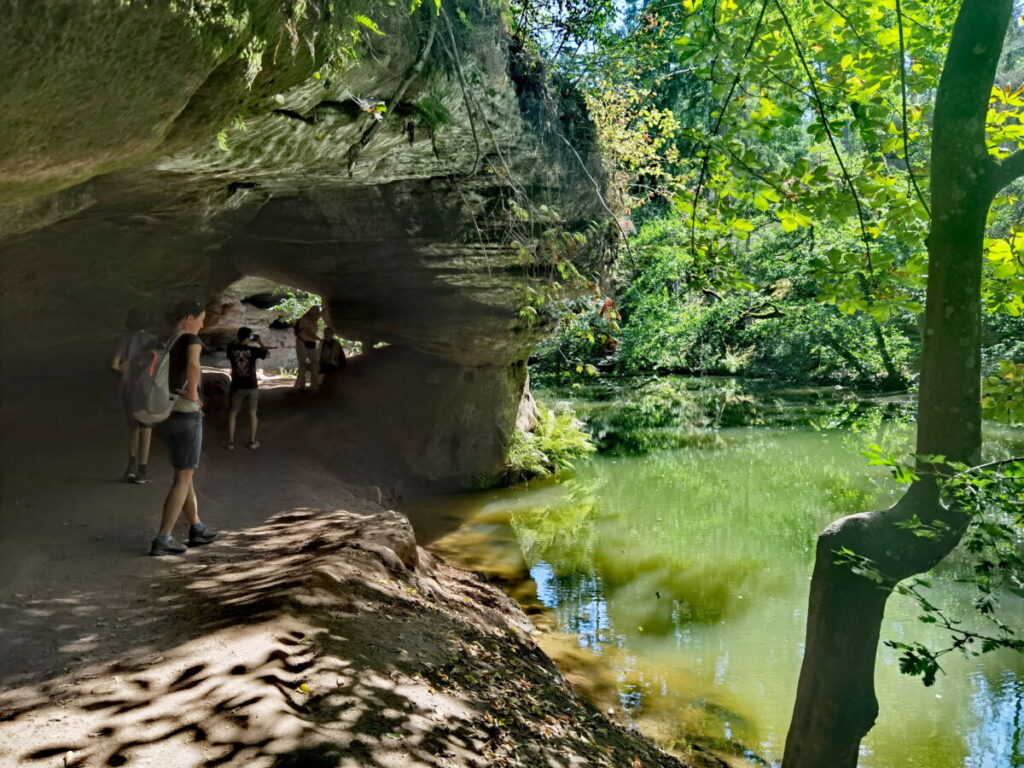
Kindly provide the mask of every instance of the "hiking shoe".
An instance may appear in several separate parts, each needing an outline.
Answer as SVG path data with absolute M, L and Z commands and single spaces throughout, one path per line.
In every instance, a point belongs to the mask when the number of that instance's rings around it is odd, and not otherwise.
M 130 480 L 132 482 L 136 484 L 146 484 L 152 482 L 147 476 L 146 470 L 140 468 L 134 475 Z
M 185 553 L 187 551 L 187 547 L 172 537 L 165 539 L 158 537 L 153 540 L 149 554 L 153 556 L 178 555 Z
M 248 446 L 251 450 L 255 450 L 259 448 L 261 444 L 257 441 L 251 441 Z
M 201 546 L 211 543 L 219 533 L 208 526 L 204 526 L 203 528 L 198 530 L 194 527 L 190 527 L 189 532 L 188 547 L 194 547 Z

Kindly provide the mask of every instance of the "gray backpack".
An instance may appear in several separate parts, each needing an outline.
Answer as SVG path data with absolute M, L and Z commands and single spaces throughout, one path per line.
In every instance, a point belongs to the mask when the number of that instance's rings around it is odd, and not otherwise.
M 153 425 L 166 420 L 171 413 L 178 396 L 170 390 L 169 381 L 170 351 L 182 334 L 178 331 L 163 345 L 138 352 L 130 359 L 127 374 L 127 403 L 133 417 L 141 424 Z

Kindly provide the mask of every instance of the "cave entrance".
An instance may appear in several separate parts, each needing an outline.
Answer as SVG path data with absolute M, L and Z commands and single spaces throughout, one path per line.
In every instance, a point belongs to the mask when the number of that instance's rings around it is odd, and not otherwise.
M 229 374 L 230 368 L 226 351 L 228 344 L 236 339 L 239 328 L 247 327 L 260 337 L 269 350 L 269 356 L 259 363 L 258 369 L 262 387 L 264 380 L 270 386 L 293 385 L 298 366 L 293 325 L 312 306 L 325 307 L 318 328 L 320 337 L 331 323 L 324 298 L 316 294 L 265 278 L 246 276 L 235 281 L 208 303 L 206 324 L 201 335 L 205 344 L 204 363 L 207 367 L 219 369 Z M 335 334 L 342 344 L 346 358 L 351 359 L 362 354 L 364 345 L 359 341 L 345 338 L 339 329 L 334 328 Z

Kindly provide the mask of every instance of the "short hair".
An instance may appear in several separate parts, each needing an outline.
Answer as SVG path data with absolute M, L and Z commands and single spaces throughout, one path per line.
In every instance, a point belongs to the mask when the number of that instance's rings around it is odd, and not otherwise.
M 252 336 L 252 329 L 248 327 L 240 327 L 237 332 L 237 339 L 240 341 L 244 341 Z
M 150 312 L 141 307 L 134 307 L 129 310 L 126 319 L 126 326 L 127 330 L 134 332 L 143 330 L 152 324 Z
M 174 310 L 173 317 L 174 322 L 176 323 L 190 316 L 197 317 L 205 311 L 205 307 L 199 302 L 194 300 L 184 301 L 177 304 Z

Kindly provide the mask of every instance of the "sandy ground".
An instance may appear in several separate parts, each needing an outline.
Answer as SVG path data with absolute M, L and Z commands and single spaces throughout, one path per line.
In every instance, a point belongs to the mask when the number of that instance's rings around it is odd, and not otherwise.
M 72 389 L 67 381 L 33 382 L 31 387 L 7 380 L 0 419 L 3 426 L 0 522 L 0 627 L 4 653 L 0 657 L 0 679 L 7 683 L 59 672 L 73 651 L 68 651 L 83 630 L 83 616 L 92 624 L 138 597 L 140 584 L 167 572 L 179 560 L 144 557 L 159 521 L 160 508 L 173 474 L 164 444 L 155 436 L 148 470 L 153 483 L 141 486 L 120 482 L 126 461 L 125 434 L 110 378 L 96 377 Z M 375 497 L 376 489 L 352 487 L 318 460 L 316 451 L 293 452 L 304 443 L 296 434 L 301 413 L 294 407 L 297 394 L 286 389 L 264 392 L 260 449 L 227 451 L 220 446 L 224 430 L 222 414 L 212 414 L 206 421 L 202 464 L 195 477 L 201 517 L 218 529 L 240 530 L 259 523 L 278 512 L 298 507 L 338 507 L 353 500 L 353 491 Z M 188 525 L 181 519 L 177 532 L 183 538 Z M 75 403 L 68 394 L 73 391 L 82 399 Z
M 527 618 L 502 592 L 418 549 L 407 519 L 387 509 L 401 483 L 389 484 L 389 460 L 335 420 L 326 434 L 318 425 L 316 399 L 279 388 L 263 393 L 259 451 L 238 447 L 233 453 L 220 448 L 222 415 L 209 416 L 197 487 L 202 517 L 225 533 L 215 544 L 173 559 L 145 557 L 171 475 L 163 445 L 155 439 L 148 486 L 120 483 L 124 462 L 122 428 L 110 379 L 98 376 L 41 382 L 8 378 L 4 382 L 0 527 L 0 766 L 11 766 L 381 766 L 683 766 L 582 701 L 533 642 Z M 689 765 L 722 765 L 695 750 Z

